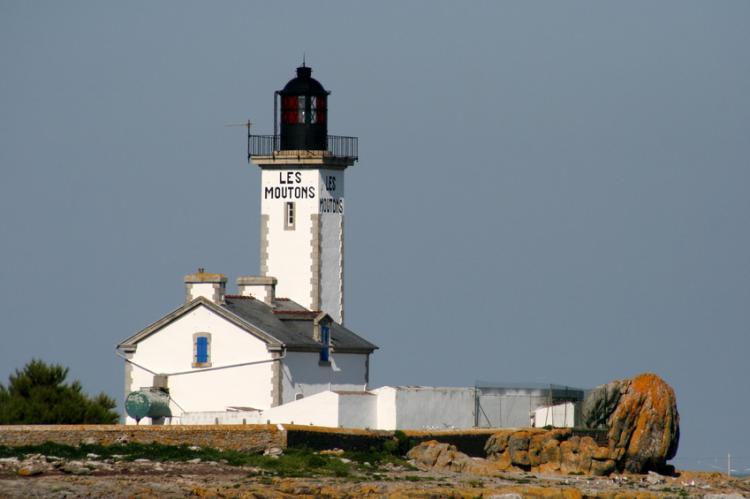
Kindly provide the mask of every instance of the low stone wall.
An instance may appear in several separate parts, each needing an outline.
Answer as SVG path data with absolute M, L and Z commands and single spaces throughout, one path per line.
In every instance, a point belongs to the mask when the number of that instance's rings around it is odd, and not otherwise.
M 534 428 L 516 430 L 500 430 L 488 440 L 485 448 L 488 458 L 500 470 L 511 469 L 547 473 L 608 475 L 616 470 L 617 460 L 623 455 L 619 450 L 597 445 L 596 441 L 589 435 L 581 436 L 574 434 L 573 430 L 567 428 L 549 430 Z
M 117 442 L 158 443 L 168 445 L 188 445 L 259 452 L 271 446 L 286 447 L 286 434 L 274 425 L 218 425 L 170 426 L 88 425 L 9 425 L 0 427 L 0 445 L 9 446 L 37 445 L 47 442 L 71 445 L 88 444 L 110 445 Z
M 333 428 L 299 425 L 284 425 L 286 436 L 286 442 L 289 447 L 305 447 L 315 450 L 320 450 L 338 448 L 353 451 L 366 451 L 372 448 L 380 449 L 384 442 L 393 438 L 393 431 Z
M 170 445 L 188 445 L 259 452 L 271 446 L 286 447 L 306 447 L 318 450 L 334 448 L 366 451 L 372 449 L 381 449 L 384 442 L 393 439 L 394 431 L 330 428 L 299 425 L 188 425 L 162 426 L 102 425 L 10 425 L 0 427 L 0 445 L 9 446 L 38 445 L 49 441 L 66 445 L 92 444 L 109 445 L 117 442 L 158 443 Z M 486 429 L 465 429 L 461 430 L 408 430 L 404 432 L 415 444 L 429 440 L 437 440 L 455 445 L 461 451 L 471 456 L 484 456 L 483 448 L 488 438 L 498 430 Z
M 355 429 L 327 428 L 301 425 L 284 425 L 287 435 L 287 442 L 290 447 L 298 447 L 303 446 L 317 450 L 336 448 L 347 450 L 367 451 L 373 448 L 379 450 L 386 441 L 393 439 L 395 431 Z M 432 440 L 436 440 L 454 445 L 462 452 L 474 457 L 485 457 L 484 446 L 489 437 L 498 431 L 495 429 L 460 429 L 458 430 L 404 430 L 403 432 L 415 445 L 421 442 Z
M 485 457 L 485 445 L 490 436 L 497 432 L 497 429 L 465 429 L 461 430 L 415 430 L 405 431 L 406 435 L 410 437 L 415 443 L 419 443 L 432 440 L 453 445 L 460 451 L 472 457 Z

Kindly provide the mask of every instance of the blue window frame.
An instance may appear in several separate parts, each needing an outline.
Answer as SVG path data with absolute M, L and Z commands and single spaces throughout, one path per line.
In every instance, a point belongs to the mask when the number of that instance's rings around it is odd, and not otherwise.
M 322 345 L 320 353 L 320 362 L 329 362 L 330 358 L 330 327 L 324 324 L 321 328 L 321 343 Z

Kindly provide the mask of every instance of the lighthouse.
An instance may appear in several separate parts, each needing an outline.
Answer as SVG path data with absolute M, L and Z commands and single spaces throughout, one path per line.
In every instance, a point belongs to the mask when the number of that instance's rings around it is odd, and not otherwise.
M 276 280 L 276 296 L 289 298 L 310 310 L 326 312 L 338 323 L 344 322 L 344 220 L 345 214 L 344 173 L 358 158 L 356 137 L 328 136 L 328 100 L 330 93 L 312 75 L 312 69 L 304 64 L 296 69 L 296 76 L 274 95 L 274 135 L 254 135 L 248 129 L 248 160 L 261 168 L 260 276 Z

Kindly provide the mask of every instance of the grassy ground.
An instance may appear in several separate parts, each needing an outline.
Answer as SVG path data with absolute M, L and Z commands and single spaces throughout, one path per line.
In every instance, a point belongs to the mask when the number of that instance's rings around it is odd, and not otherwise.
M 41 445 L 14 447 L 0 447 L 0 457 L 17 457 L 21 459 L 30 454 L 38 454 L 73 460 L 86 459 L 89 454 L 96 454 L 99 459 L 116 459 L 122 461 L 133 461 L 139 459 L 148 459 L 154 462 L 185 462 L 195 460 L 220 462 L 235 466 L 246 466 L 258 468 L 262 474 L 284 477 L 306 477 L 323 476 L 346 477 L 357 471 L 369 474 L 375 472 L 386 463 L 411 468 L 404 460 L 394 453 L 380 449 L 374 449 L 368 452 L 345 452 L 339 455 L 325 455 L 303 448 L 287 448 L 282 455 L 275 457 L 237 451 L 172 445 L 128 443 L 129 444 L 68 446 L 49 442 Z

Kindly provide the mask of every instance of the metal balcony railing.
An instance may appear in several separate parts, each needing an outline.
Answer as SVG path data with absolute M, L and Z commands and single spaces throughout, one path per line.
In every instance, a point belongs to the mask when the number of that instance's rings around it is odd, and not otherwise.
M 327 135 L 327 152 L 330 156 L 334 157 L 358 160 L 358 138 L 356 137 Z M 258 135 L 248 134 L 248 156 L 249 160 L 253 156 L 271 156 L 280 151 L 280 135 Z

